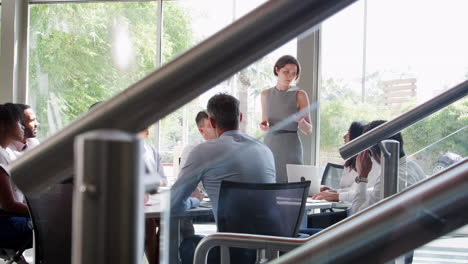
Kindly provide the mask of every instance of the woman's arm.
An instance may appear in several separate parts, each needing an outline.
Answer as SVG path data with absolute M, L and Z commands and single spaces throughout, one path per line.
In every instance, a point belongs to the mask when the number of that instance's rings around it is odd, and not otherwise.
M 268 131 L 269 129 L 269 124 L 266 115 L 266 107 L 267 101 L 266 97 L 267 97 L 268 90 L 264 90 L 261 94 L 262 115 L 262 120 L 260 124 L 260 129 L 261 127 L 262 131 Z
M 7 212 L 17 214 L 23 216 L 29 216 L 28 207 L 24 203 L 15 201 L 13 195 L 12 187 L 10 183 L 8 174 L 0 166 L 0 203 L 3 209 Z
M 296 122 L 298 122 L 299 129 L 306 135 L 310 135 L 312 132 L 312 128 L 310 114 L 310 105 L 308 97 L 306 92 L 302 90 L 298 90 L 296 100 L 299 113 L 300 111 L 299 115 L 295 116 Z

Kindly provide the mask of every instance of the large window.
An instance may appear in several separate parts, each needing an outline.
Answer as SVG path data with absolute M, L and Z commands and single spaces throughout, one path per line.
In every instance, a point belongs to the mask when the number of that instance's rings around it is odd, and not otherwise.
M 51 135 L 87 111 L 89 106 L 98 101 L 106 100 L 142 77 L 155 68 L 156 52 L 156 26 L 157 20 L 156 13 L 156 2 L 107 2 L 101 3 L 39 4 L 30 6 L 30 53 L 29 76 L 29 101 L 37 113 L 38 119 L 41 123 L 38 135 L 43 138 Z
M 342 137 L 353 120 L 371 121 L 377 119 L 387 120 L 393 118 L 414 106 L 461 82 L 468 77 L 468 37 L 463 32 L 466 24 L 462 19 L 462 13 L 468 6 L 467 1 L 427 1 L 379 0 L 366 2 L 361 0 L 323 23 L 322 62 L 322 69 L 320 155 L 322 165 L 331 162 L 343 163 L 336 149 L 344 143 Z M 403 132 L 407 154 L 415 153 L 429 144 L 445 137 L 466 125 L 466 121 L 460 120 L 467 112 L 466 101 L 451 107 L 424 121 Z

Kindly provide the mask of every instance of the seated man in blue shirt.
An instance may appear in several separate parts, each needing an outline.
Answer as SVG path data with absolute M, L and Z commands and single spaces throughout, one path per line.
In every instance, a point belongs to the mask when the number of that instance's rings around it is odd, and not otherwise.
M 239 102 L 235 97 L 225 94 L 217 94 L 208 101 L 207 110 L 212 127 L 216 130 L 216 139 L 210 140 L 197 145 L 190 153 L 184 165 L 181 169 L 177 180 L 171 189 L 172 211 L 176 213 L 199 206 L 200 198 L 190 196 L 201 180 L 206 191 L 212 202 L 215 219 L 217 215 L 219 188 L 222 180 L 257 183 L 275 183 L 276 175 L 273 155 L 269 148 L 261 142 L 242 133 L 239 129 L 239 124 L 242 119 L 242 115 L 239 110 Z M 188 259 L 183 260 L 191 263 L 190 257 L 193 257 L 193 252 L 182 252 L 181 256 L 188 254 Z M 181 246 L 181 251 L 190 251 L 190 249 Z M 192 245 L 194 250 L 196 241 Z

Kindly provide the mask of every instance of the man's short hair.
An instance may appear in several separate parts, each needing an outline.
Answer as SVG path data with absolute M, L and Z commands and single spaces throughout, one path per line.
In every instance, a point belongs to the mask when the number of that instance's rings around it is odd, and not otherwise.
M 210 117 L 214 119 L 217 127 L 225 131 L 238 129 L 239 125 L 239 117 L 240 113 L 239 108 L 240 101 L 232 96 L 224 93 L 220 93 L 212 97 L 208 102 L 207 107 L 207 111 Z
M 17 104 L 13 104 L 20 110 L 21 114 L 21 123 L 23 123 L 23 125 L 26 121 L 26 114 L 25 116 L 24 111 L 31 108 L 29 105 L 25 104 L 15 103 Z
M 198 111 L 198 115 L 197 113 L 195 120 L 198 128 L 202 127 L 204 124 L 204 119 L 208 119 L 209 117 L 206 111 L 204 110 L 199 112 Z
M 4 134 L 5 133 L 9 133 L 16 125 L 16 123 L 22 120 L 24 115 L 18 106 L 12 103 L 7 103 L 3 105 L 0 105 L 0 133 Z
M 26 104 L 24 104 L 16 103 L 15 105 L 23 111 L 27 109 L 29 109 L 32 107 Z
M 397 140 L 400 144 L 399 148 L 400 150 L 399 157 L 401 158 L 405 156 L 405 153 L 403 147 L 403 139 L 401 133 L 398 133 L 386 139 Z M 383 124 L 388 121 L 382 120 L 376 120 L 371 122 L 366 126 L 364 128 L 363 133 L 365 133 Z M 378 144 L 376 144 L 370 148 L 370 150 L 377 154 L 380 154 L 381 150 Z

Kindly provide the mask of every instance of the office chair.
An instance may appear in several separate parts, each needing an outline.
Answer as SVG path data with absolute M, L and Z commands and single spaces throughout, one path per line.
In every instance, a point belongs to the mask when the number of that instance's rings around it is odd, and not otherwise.
M 0 259 L 3 259 L 7 264 L 13 263 L 24 264 L 28 263 L 23 256 L 25 250 L 32 247 L 32 237 L 28 239 L 8 240 L 4 240 L 0 237 Z M 5 218 L 15 216 L 9 213 L 7 213 L 0 209 L 0 218 Z
M 325 185 L 331 187 L 331 188 L 336 190 L 340 188 L 340 182 L 344 166 L 342 165 L 331 163 L 327 163 L 326 167 L 322 176 L 321 185 Z
M 304 214 L 304 210 L 310 184 L 310 181 L 290 183 L 259 184 L 255 183 L 243 183 L 227 181 L 222 181 L 220 191 L 218 205 L 217 222 L 218 232 L 243 233 L 274 236 L 291 237 L 297 237 L 301 221 Z M 231 248 L 229 252 L 231 257 L 231 263 L 250 263 L 255 261 L 256 255 L 256 251 L 243 249 Z
M 33 223 L 35 244 L 35 263 L 60 264 L 67 263 L 71 263 L 71 259 L 72 207 L 73 183 L 63 183 L 61 184 L 56 184 L 37 195 L 27 197 L 28 204 Z

